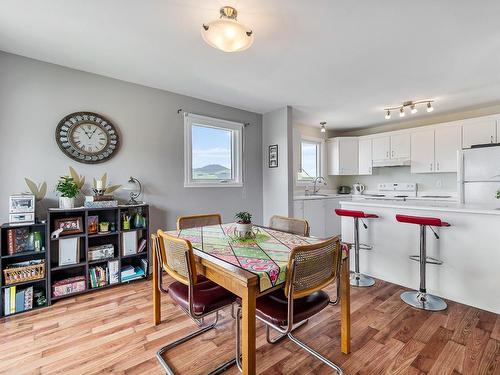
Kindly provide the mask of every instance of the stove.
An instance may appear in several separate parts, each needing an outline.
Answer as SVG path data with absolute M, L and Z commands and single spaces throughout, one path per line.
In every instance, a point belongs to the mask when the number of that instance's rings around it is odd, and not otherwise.
M 403 201 L 407 199 L 405 198 L 416 197 L 417 195 L 417 183 L 404 183 L 394 182 L 392 183 L 382 183 L 378 184 L 378 193 L 368 194 L 362 194 L 364 199 L 394 200 L 399 201 Z

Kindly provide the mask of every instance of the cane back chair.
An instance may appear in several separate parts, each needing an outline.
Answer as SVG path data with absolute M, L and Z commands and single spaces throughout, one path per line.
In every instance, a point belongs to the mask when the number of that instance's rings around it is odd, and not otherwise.
M 285 232 L 308 237 L 310 229 L 308 221 L 304 219 L 291 218 L 283 216 L 275 215 L 271 217 L 269 224 L 269 228 Z
M 220 214 L 202 214 L 200 215 L 180 216 L 177 220 L 177 229 L 179 230 L 205 226 L 221 224 L 222 222 Z
M 203 318 L 209 315 L 215 314 L 215 319 L 213 323 L 173 342 L 159 349 L 156 355 L 158 360 L 168 375 L 174 375 L 173 369 L 162 356 L 169 350 L 214 328 L 218 321 L 219 310 L 232 305 L 235 300 L 235 296 L 225 289 L 201 275 L 197 275 L 195 260 L 191 243 L 186 240 L 169 235 L 159 229 L 157 234 L 152 236 L 152 240 L 158 261 L 158 274 L 165 270 L 175 281 L 170 284 L 167 291 L 161 286 L 160 290 L 167 293 L 200 327 L 203 323 Z M 209 374 L 220 374 L 235 363 L 234 357 L 220 366 Z
M 273 344 L 286 337 L 321 361 L 341 375 L 343 374 L 341 368 L 293 336 L 292 331 L 308 321 L 308 319 L 317 314 L 329 305 L 338 304 L 338 295 L 336 301 L 331 301 L 329 295 L 322 289 L 334 282 L 340 283 L 340 270 L 342 255 L 340 240 L 337 236 L 316 244 L 299 246 L 292 249 L 289 257 L 287 274 L 284 288 L 259 297 L 256 303 L 256 317 L 266 324 L 267 341 Z M 237 321 L 237 335 L 236 358 L 238 367 L 241 372 L 240 331 L 241 306 L 238 306 L 236 321 Z M 270 338 L 270 327 L 280 333 L 274 338 Z

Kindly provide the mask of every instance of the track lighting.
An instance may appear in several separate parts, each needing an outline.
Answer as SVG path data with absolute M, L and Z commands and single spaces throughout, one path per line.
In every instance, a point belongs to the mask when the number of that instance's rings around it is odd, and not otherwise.
M 325 129 L 326 122 L 320 122 L 321 127 L 320 130 L 321 133 L 326 133 L 326 127 Z
M 426 100 L 410 101 L 406 101 L 402 103 L 402 105 L 391 107 L 384 108 L 385 115 L 385 119 L 389 120 L 391 117 L 391 111 L 399 110 L 399 118 L 405 117 L 405 108 L 410 106 L 410 113 L 415 115 L 418 111 L 417 105 L 422 104 L 426 104 L 426 110 L 428 113 L 434 110 L 432 103 L 435 101 L 432 99 L 428 99 Z

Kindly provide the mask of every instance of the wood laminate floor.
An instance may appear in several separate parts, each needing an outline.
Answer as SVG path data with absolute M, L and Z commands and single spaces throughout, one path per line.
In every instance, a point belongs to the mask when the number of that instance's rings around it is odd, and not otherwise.
M 161 346 L 195 330 L 196 326 L 167 296 L 163 297 L 162 311 L 163 323 L 155 327 L 152 322 L 151 281 L 143 281 L 95 292 L 61 301 L 48 308 L 16 317 L 0 320 L 0 374 L 163 374 L 162 370 L 155 358 L 155 352 Z M 342 355 L 339 348 L 339 306 L 329 307 L 298 330 L 296 335 L 341 366 L 347 374 L 436 374 L 443 375 L 500 374 L 500 319 L 498 315 L 451 302 L 447 311 L 435 313 L 417 311 L 403 304 L 398 296 L 404 288 L 378 280 L 375 286 L 367 289 L 352 289 L 352 354 Z M 220 327 L 172 351 L 168 355 L 179 373 L 184 374 L 205 373 L 234 354 L 234 323 L 228 311 L 224 311 Z M 258 323 L 257 354 L 258 372 L 264 374 L 327 374 L 331 371 L 314 358 L 287 340 L 275 345 L 267 344 L 262 324 Z M 237 368 L 232 368 L 227 374 L 238 374 Z

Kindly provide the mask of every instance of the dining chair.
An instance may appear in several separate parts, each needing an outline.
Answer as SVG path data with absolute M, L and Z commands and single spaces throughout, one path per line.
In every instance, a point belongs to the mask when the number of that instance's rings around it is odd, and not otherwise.
M 177 222 L 177 230 L 180 230 L 198 227 L 221 224 L 222 222 L 221 215 L 217 213 L 213 214 L 202 214 L 198 215 L 182 216 L 178 217 Z
M 168 375 L 174 375 L 173 370 L 163 356 L 167 351 L 212 329 L 218 324 L 219 310 L 232 305 L 237 297 L 222 287 L 203 276 L 197 274 L 194 256 L 190 241 L 172 236 L 158 230 L 156 235 L 152 235 L 154 248 L 158 261 L 158 267 L 157 271 L 159 276 L 164 269 L 175 281 L 170 284 L 166 291 L 162 286 L 160 290 L 167 293 L 187 315 L 191 317 L 198 326 L 202 326 L 204 317 L 215 314 L 214 322 L 159 349 L 156 355 L 158 360 Z M 235 364 L 234 357 L 220 366 L 209 374 L 219 374 Z
M 337 304 L 339 300 L 338 294 L 336 300 L 331 301 L 329 295 L 322 289 L 334 282 L 340 283 L 340 271 L 342 252 L 339 237 L 334 237 L 316 244 L 298 246 L 292 249 L 288 262 L 288 269 L 284 288 L 282 288 L 258 298 L 256 302 L 256 317 L 266 325 L 266 338 L 269 343 L 274 344 L 286 336 L 293 342 L 311 354 L 341 375 L 343 374 L 341 368 L 292 335 L 292 331 L 308 321 L 312 317 L 320 312 L 328 306 Z M 241 305 L 238 305 L 236 316 L 237 327 L 236 360 L 237 365 L 241 372 L 240 326 Z M 271 328 L 277 331 L 278 335 L 272 338 L 269 332 Z
M 269 224 L 269 228 L 281 231 L 298 235 L 308 237 L 310 229 L 308 221 L 304 219 L 291 218 L 279 215 L 275 215 L 271 217 Z

